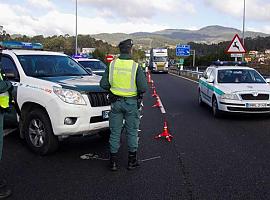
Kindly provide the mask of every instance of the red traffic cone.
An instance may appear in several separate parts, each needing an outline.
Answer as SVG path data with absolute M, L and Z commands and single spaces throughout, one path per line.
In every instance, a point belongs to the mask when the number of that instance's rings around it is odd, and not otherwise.
M 156 92 L 156 89 L 154 87 L 152 97 L 157 97 L 158 96 Z
M 156 98 L 156 103 L 151 107 L 156 107 L 160 108 L 161 106 L 158 95 Z
M 154 89 L 155 88 L 154 83 L 154 81 L 152 79 L 151 84 L 151 88 Z
M 158 138 L 165 137 L 169 143 L 170 141 L 171 143 L 171 138 L 173 138 L 173 137 L 168 131 L 167 123 L 165 120 L 164 125 L 163 132 L 160 134 L 156 136 L 155 135 L 155 139 L 160 139 Z
M 148 74 L 148 83 L 151 83 L 151 76 L 149 71 Z

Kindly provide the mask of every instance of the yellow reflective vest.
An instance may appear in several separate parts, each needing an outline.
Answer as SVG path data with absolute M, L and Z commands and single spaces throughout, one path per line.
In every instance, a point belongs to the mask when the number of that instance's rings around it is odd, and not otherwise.
M 4 108 L 8 108 L 9 106 L 9 96 L 8 92 L 3 92 L 5 93 L 1 93 L 0 96 L 0 107 Z M 2 75 L 0 73 L 0 81 L 3 81 Z
M 134 61 L 133 60 L 115 59 L 116 60 L 112 61 L 109 67 L 109 81 L 111 86 L 110 91 L 115 95 L 125 97 L 132 97 L 137 96 L 136 75 L 138 67 L 138 64 Z

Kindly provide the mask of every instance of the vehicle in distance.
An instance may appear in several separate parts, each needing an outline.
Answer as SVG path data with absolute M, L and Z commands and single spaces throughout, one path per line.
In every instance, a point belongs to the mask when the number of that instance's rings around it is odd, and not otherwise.
M 262 76 L 254 69 L 249 67 L 239 66 L 209 66 L 205 71 L 202 76 L 199 80 L 198 91 L 198 100 L 200 105 L 205 104 L 209 105 L 212 109 L 213 115 L 216 117 L 221 115 L 222 111 L 226 112 L 249 113 L 270 113 L 270 86 Z
M 25 139 L 29 147 L 38 154 L 44 155 L 56 150 L 61 139 L 74 135 L 86 135 L 98 133 L 108 133 L 108 114 L 110 109 L 109 102 L 107 98 L 108 93 L 99 86 L 100 76 L 93 75 L 88 72 L 70 57 L 64 54 L 38 50 L 42 48 L 35 48 L 37 45 L 29 43 L 9 42 L 2 42 L 2 46 L 9 48 L 2 51 L 2 69 L 7 79 L 11 81 L 14 87 L 13 94 L 21 114 L 14 119 L 19 125 L 20 136 Z M 11 116 L 6 119 L 12 119 Z
M 163 72 L 168 73 L 168 50 L 165 48 L 152 48 L 150 52 L 150 56 L 149 67 L 152 72 Z
M 101 61 L 97 59 L 83 58 L 75 58 L 75 60 L 79 63 L 85 68 L 88 70 L 90 69 L 94 74 L 101 76 L 105 73 L 105 70 L 107 66 Z

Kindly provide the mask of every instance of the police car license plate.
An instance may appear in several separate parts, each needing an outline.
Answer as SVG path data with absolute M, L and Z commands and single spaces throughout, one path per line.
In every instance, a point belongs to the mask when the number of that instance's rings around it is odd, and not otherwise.
M 267 107 L 267 104 L 265 103 L 247 103 L 246 106 L 248 108 L 263 108 Z
M 103 119 L 108 119 L 109 118 L 109 114 L 110 110 L 105 110 L 107 111 L 102 111 L 102 115 Z

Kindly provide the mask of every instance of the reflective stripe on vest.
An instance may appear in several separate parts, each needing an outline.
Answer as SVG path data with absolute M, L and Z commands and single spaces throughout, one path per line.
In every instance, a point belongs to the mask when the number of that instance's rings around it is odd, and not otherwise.
M 132 60 L 126 60 L 116 59 L 110 64 L 109 73 L 109 80 L 111 87 L 110 89 L 112 93 L 118 96 L 129 97 L 137 96 L 136 75 L 138 67 L 138 64 Z
M 8 92 L 3 92 L 5 93 L 1 93 L 0 96 L 0 107 L 5 108 L 9 107 L 9 96 Z M 0 73 L 0 81 L 3 81 L 2 75 Z

